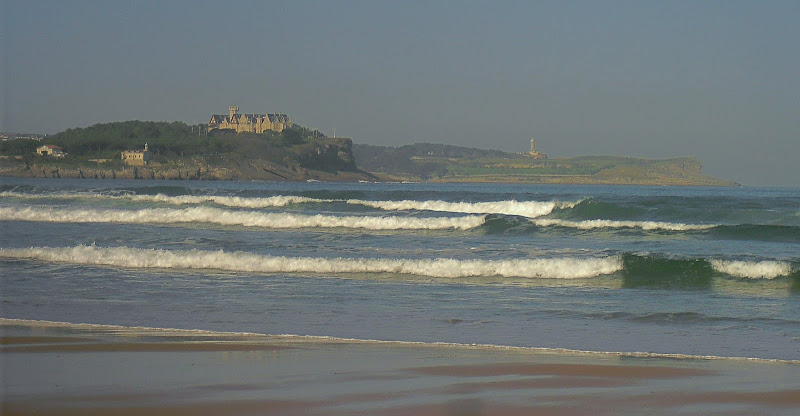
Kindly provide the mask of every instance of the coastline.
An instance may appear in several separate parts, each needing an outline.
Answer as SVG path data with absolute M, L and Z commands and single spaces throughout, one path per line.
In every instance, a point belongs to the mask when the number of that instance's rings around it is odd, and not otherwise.
M 2 408 L 4 415 L 52 414 L 205 415 L 217 414 L 320 415 L 377 414 L 395 415 L 636 414 L 712 413 L 721 415 L 760 414 L 790 415 L 800 406 L 800 368 L 798 364 L 725 359 L 632 357 L 443 344 L 375 342 L 344 339 L 226 333 L 0 319 L 2 361 L 5 375 Z
M 152 167 L 128 167 L 117 169 L 40 167 L 26 169 L 22 166 L 10 167 L 0 167 L 0 177 L 85 179 L 164 180 L 174 181 L 189 180 L 231 181 L 249 181 L 253 180 L 295 182 L 311 181 L 330 182 L 408 182 L 435 183 L 491 183 L 514 184 L 592 185 L 672 186 L 707 186 L 738 187 L 742 185 L 732 181 L 705 176 L 698 178 L 683 178 L 661 177 L 640 179 L 627 177 L 598 177 L 591 175 L 480 175 L 457 177 L 434 178 L 424 181 L 417 178 L 396 176 L 373 172 L 349 172 L 341 171 L 293 170 L 285 167 L 269 165 L 244 169 L 188 167 L 163 169 Z
M 254 180 L 299 182 L 313 180 L 328 182 L 353 182 L 375 180 L 375 176 L 366 172 L 358 171 L 326 171 L 291 168 L 266 162 L 251 162 L 235 167 L 215 166 L 199 163 L 190 163 L 170 165 L 125 166 L 118 169 L 110 169 L 95 167 L 66 167 L 55 165 L 34 165 L 27 169 L 23 163 L 13 164 L 3 163 L 0 167 L 0 177 L 39 178 L 82 179 L 166 180 L 204 180 L 221 181 Z

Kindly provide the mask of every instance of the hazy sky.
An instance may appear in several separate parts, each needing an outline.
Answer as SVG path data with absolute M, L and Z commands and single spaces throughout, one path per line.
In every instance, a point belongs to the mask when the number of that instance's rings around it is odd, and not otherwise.
M 531 137 L 551 158 L 603 153 L 651 158 L 695 156 L 703 162 L 706 173 L 753 185 L 800 185 L 800 1 L 523 1 L 517 2 L 415 1 L 60 1 L 0 0 L 2 131 L 48 133 L 99 123 L 132 119 L 207 122 L 212 113 L 226 113 L 230 104 L 240 105 L 241 112 L 287 112 L 299 124 L 367 144 L 400 145 L 423 141 L 513 151 L 527 151 Z

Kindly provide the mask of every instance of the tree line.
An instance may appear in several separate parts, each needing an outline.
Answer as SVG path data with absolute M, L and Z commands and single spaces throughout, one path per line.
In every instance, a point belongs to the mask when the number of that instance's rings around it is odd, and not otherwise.
M 154 155 L 169 158 L 195 156 L 207 156 L 235 152 L 238 147 L 238 139 L 257 139 L 272 147 L 283 147 L 299 145 L 308 142 L 314 138 L 325 137 L 318 132 L 296 125 L 279 132 L 268 131 L 263 134 L 245 133 L 236 134 L 231 131 L 208 131 L 205 124 L 191 125 L 181 122 L 134 121 L 128 121 L 96 124 L 85 128 L 71 128 L 38 141 L 25 139 L 11 140 L 0 143 L 0 153 L 7 155 L 24 155 L 33 153 L 37 147 L 43 144 L 51 144 L 59 146 L 70 156 L 84 158 L 101 158 L 112 159 L 119 158 L 120 152 L 126 150 L 141 150 L 146 142 L 149 149 Z

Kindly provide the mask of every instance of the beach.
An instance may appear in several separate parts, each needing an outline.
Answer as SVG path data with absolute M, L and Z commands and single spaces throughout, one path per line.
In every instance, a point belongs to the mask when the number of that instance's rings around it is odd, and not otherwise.
M 3 415 L 181 415 L 254 414 L 277 415 L 616 415 L 635 414 L 794 415 L 800 407 L 800 367 L 799 363 L 724 359 L 649 357 L 478 346 L 365 341 L 312 337 L 297 337 L 57 323 L 56 322 L 1 320 L 4 393 L 2 404 Z

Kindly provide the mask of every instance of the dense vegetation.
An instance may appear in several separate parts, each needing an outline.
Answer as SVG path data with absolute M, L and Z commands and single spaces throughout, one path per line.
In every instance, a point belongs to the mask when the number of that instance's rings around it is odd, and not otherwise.
M 266 145 L 278 147 L 301 144 L 314 135 L 307 129 L 295 125 L 281 133 L 270 132 L 262 135 L 236 135 L 231 132 L 219 131 L 206 132 L 206 125 L 189 125 L 179 122 L 126 121 L 112 123 L 98 124 L 85 128 L 70 129 L 47 138 L 47 142 L 60 146 L 69 154 L 75 156 L 89 156 L 97 158 L 118 158 L 121 151 L 131 149 L 141 149 L 146 143 L 153 154 L 169 157 L 198 155 L 205 156 L 233 152 L 237 147 L 234 138 L 238 136 L 259 139 Z
M 20 156 L 32 154 L 40 144 L 38 140 L 27 139 L 16 139 L 0 142 L 0 154 L 7 155 Z
M 169 156 L 192 154 L 208 154 L 226 151 L 228 147 L 220 140 L 212 136 L 199 135 L 199 126 L 190 126 L 184 123 L 176 122 L 156 122 L 127 121 L 93 125 L 86 128 L 73 128 L 46 138 L 46 142 L 60 146 L 72 157 L 119 158 L 119 153 L 124 150 L 135 149 L 141 149 L 146 142 L 153 154 Z

